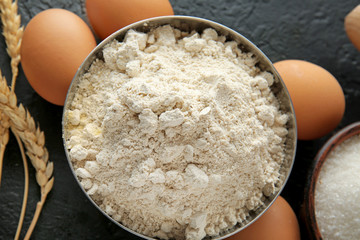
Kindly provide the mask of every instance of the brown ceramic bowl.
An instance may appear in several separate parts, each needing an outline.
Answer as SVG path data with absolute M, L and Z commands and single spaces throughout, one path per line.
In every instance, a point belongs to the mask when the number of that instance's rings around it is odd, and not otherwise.
M 315 198 L 316 184 L 321 170 L 330 152 L 343 142 L 348 139 L 355 135 L 360 134 L 360 122 L 355 122 L 342 129 L 329 139 L 319 151 L 314 160 L 312 170 L 310 173 L 310 178 L 306 187 L 304 197 L 304 201 L 301 210 L 301 217 L 305 225 L 308 232 L 308 239 L 317 240 L 323 239 L 320 232 L 316 219 L 315 208 Z

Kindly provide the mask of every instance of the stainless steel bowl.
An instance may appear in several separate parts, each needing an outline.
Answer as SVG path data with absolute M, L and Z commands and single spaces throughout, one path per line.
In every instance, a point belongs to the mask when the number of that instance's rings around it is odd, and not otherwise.
M 281 169 L 285 177 L 279 191 L 267 198 L 264 205 L 255 211 L 250 212 L 250 216 L 243 222 L 236 225 L 231 229 L 225 232 L 220 233 L 220 236 L 213 238 L 208 236 L 204 239 L 223 239 L 240 231 L 248 226 L 261 216 L 271 205 L 279 195 L 286 183 L 292 169 L 295 156 L 297 139 L 297 130 L 294 109 L 288 92 L 282 80 L 269 59 L 265 55 L 262 51 L 246 38 L 228 27 L 212 21 L 200 18 L 187 16 L 164 16 L 143 20 L 130 25 L 117 31 L 104 40 L 92 51 L 79 68 L 70 86 L 64 107 L 64 112 L 70 105 L 74 97 L 76 88 L 82 75 L 87 72 L 89 68 L 95 59 L 103 59 L 102 51 L 105 45 L 116 39 L 122 42 L 128 30 L 133 29 L 140 32 L 147 32 L 156 27 L 168 24 L 183 31 L 191 32 L 193 30 L 200 32 L 207 28 L 213 28 L 221 35 L 226 36 L 227 40 L 236 41 L 242 51 L 255 53 L 259 61 L 257 66 L 262 70 L 271 72 L 275 78 L 275 82 L 271 88 L 273 92 L 279 100 L 280 104 L 280 109 L 284 112 L 289 113 L 290 117 L 287 126 L 289 132 L 286 141 L 286 158 Z M 113 219 L 107 214 L 86 194 L 85 190 L 81 187 L 88 198 L 103 214 L 120 227 L 136 235 L 146 239 L 154 239 L 136 232 L 126 227 Z M 65 141 L 67 133 L 64 128 L 66 121 L 63 114 L 63 136 L 66 155 L 75 178 L 81 186 L 79 181 L 76 176 L 69 156 Z

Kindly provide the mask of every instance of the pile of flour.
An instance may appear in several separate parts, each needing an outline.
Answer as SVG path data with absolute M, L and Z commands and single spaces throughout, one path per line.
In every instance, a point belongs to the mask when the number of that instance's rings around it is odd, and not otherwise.
M 265 197 L 273 194 L 285 178 L 279 171 L 284 159 L 284 144 L 287 133 L 286 125 L 289 116 L 279 110 L 279 103 L 269 88 L 274 82 L 273 75 L 256 67 L 257 60 L 252 53 L 242 52 L 235 42 L 227 41 L 213 29 L 207 29 L 200 33 L 185 33 L 166 25 L 155 29 L 147 34 L 129 30 L 123 42 L 113 41 L 103 49 L 103 59 L 96 60 L 78 84 L 75 95 L 65 113 L 65 136 L 70 158 L 83 187 L 99 206 L 114 219 L 133 230 L 148 236 L 166 239 L 201 239 L 207 235 L 214 236 L 244 220 L 251 211 L 261 206 Z

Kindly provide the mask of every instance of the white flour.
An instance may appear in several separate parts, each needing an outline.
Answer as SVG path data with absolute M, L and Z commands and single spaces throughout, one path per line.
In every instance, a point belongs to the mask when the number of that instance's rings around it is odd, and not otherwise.
M 227 42 L 212 29 L 206 29 L 202 34 L 181 32 L 168 26 L 162 26 L 147 34 L 129 31 L 123 43 L 113 41 L 103 50 L 104 60 L 95 61 L 88 72 L 82 77 L 71 105 L 65 114 L 66 124 L 66 144 L 77 175 L 88 194 L 113 218 L 133 230 L 151 237 L 183 239 L 202 239 L 206 234 L 214 236 L 244 220 L 250 211 L 261 206 L 265 196 L 273 194 L 282 180 L 279 170 L 284 158 L 284 143 L 287 132 L 285 125 L 289 117 L 279 111 L 279 103 L 269 88 L 275 80 L 269 72 L 262 72 L 255 66 L 257 59 L 250 53 L 240 51 L 235 42 Z

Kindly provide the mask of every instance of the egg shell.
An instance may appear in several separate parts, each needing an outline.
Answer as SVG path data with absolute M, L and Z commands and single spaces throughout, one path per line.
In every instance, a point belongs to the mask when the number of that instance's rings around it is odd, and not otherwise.
M 333 75 L 323 68 L 315 64 L 301 60 L 285 60 L 274 63 L 274 65 L 284 82 L 288 90 L 294 106 L 298 130 L 298 139 L 303 140 L 311 140 L 322 137 L 335 129 L 342 119 L 345 111 L 345 99 L 344 94 L 340 85 Z
M 350 40 L 359 51 L 360 51 L 360 4 L 352 10 L 345 18 L 344 24 L 346 33 Z
M 88 25 L 77 15 L 67 10 L 61 9 L 49 9 L 41 12 L 31 19 L 25 28 L 21 48 L 21 63 L 25 74 L 32 88 L 42 97 L 53 104 L 60 105 L 64 104 L 68 88 L 78 68 L 86 57 L 96 46 L 96 41 Z
M 292 240 L 300 240 L 300 230 L 298 221 L 296 216 L 293 210 L 286 200 L 280 196 L 279 196 L 271 206 L 262 216 L 249 226 L 243 230 L 226 239 L 229 240 Z
M 124 0 L 86 0 L 86 12 L 92 27 L 97 35 L 102 39 L 104 39 L 114 32 L 130 24 L 141 20 L 153 17 L 169 15 L 174 15 L 172 7 L 168 0 L 130 0 L 132 1 Z

